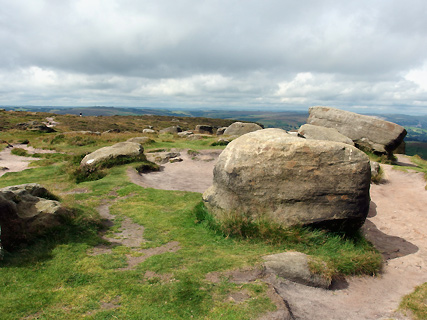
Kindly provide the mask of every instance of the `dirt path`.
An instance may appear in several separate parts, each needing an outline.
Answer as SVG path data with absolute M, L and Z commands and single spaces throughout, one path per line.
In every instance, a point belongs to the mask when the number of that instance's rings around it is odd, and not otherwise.
M 8 172 L 17 172 L 22 171 L 28 168 L 31 161 L 40 160 L 39 158 L 19 156 L 17 156 L 10 153 L 13 148 L 8 147 L 0 152 L 0 177 Z M 14 144 L 13 147 L 16 148 L 20 148 L 25 149 L 28 153 L 32 154 L 37 153 L 52 153 L 56 152 L 52 150 L 36 149 L 32 147 L 25 144 Z
M 222 150 L 199 150 L 197 154 L 188 154 L 187 150 L 171 150 L 168 152 L 163 152 L 152 154 L 147 154 L 148 160 L 153 160 L 157 157 L 166 157 L 168 153 L 179 153 L 179 156 L 172 159 L 180 158 L 184 161 L 178 162 L 167 162 L 161 165 L 161 171 L 148 174 L 139 175 L 135 170 L 129 170 L 128 174 L 132 182 L 140 186 L 166 190 L 175 190 L 199 192 L 203 192 L 212 185 L 213 175 L 213 168 L 219 155 Z
M 392 166 L 382 165 L 385 172 L 385 183 L 371 186 L 371 208 L 368 219 L 363 228 L 366 235 L 383 254 L 385 261 L 384 271 L 379 277 L 351 277 L 331 290 L 312 288 L 290 282 L 273 279 L 268 280 L 290 308 L 293 319 L 370 320 L 375 319 L 408 319 L 395 312 L 402 296 L 413 291 L 414 287 L 427 281 L 427 193 L 423 176 L 419 173 L 394 170 Z M 162 172 L 139 175 L 133 170 L 128 171 L 131 181 L 142 186 L 170 190 L 178 190 L 202 192 L 211 185 L 213 168 L 220 151 L 203 151 L 197 155 L 190 155 L 181 150 L 182 162 L 164 163 Z M 0 152 L 0 168 L 5 167 L 9 169 L 0 171 L 0 176 L 6 172 L 20 171 L 28 167 L 28 162 L 36 159 L 11 155 L 9 147 Z M 180 248 L 177 243 L 170 243 L 154 252 L 144 252 L 144 259 L 153 254 L 174 251 Z M 100 212 L 106 220 L 110 220 L 107 203 L 104 208 L 100 208 Z M 142 226 L 135 227 L 140 242 L 143 231 Z M 30 152 L 41 152 L 25 145 L 19 145 Z M 121 233 L 126 233 L 126 225 L 132 221 L 124 221 Z M 408 164 L 407 157 L 401 156 L 398 161 Z M 140 261 L 133 262 L 129 256 L 129 269 Z M 134 247 L 134 243 L 122 244 Z M 133 230 L 133 225 L 128 227 Z
M 371 209 L 363 230 L 367 237 L 383 254 L 385 261 L 383 273 L 377 277 L 350 277 L 344 283 L 336 284 L 332 291 L 304 286 L 288 281 L 270 279 L 276 290 L 287 303 L 294 319 L 368 320 L 375 319 L 408 319 L 404 316 L 395 312 L 402 297 L 413 291 L 414 287 L 427 281 L 427 192 L 424 188 L 426 184 L 422 174 L 414 172 L 405 172 L 393 169 L 392 166 L 382 165 L 385 172 L 385 183 L 371 186 Z M 200 160 L 185 157 L 183 162 L 165 164 L 162 172 L 140 176 L 134 172 L 129 172 L 131 180 L 140 185 L 161 189 L 180 190 L 203 192 L 212 182 L 212 172 L 215 161 L 206 162 L 201 165 Z M 403 164 L 410 164 L 406 157 L 402 156 L 398 160 Z

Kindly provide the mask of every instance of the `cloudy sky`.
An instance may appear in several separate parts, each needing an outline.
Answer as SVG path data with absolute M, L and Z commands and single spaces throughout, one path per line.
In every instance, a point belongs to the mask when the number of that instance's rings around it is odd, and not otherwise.
M 427 0 L 360 0 L 356 1 L 320 0 L 75 0 L 0 0 L 0 105 L 77 106 L 103 105 L 107 106 L 225 108 L 292 110 L 305 110 L 314 105 L 327 105 L 357 112 L 427 114 Z

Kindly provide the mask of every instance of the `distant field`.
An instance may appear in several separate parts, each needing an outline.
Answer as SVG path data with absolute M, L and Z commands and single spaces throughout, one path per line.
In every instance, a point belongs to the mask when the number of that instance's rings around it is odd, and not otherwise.
M 406 144 L 406 154 L 412 156 L 417 154 L 418 155 L 425 160 L 427 160 L 427 142 L 409 141 L 407 141 Z

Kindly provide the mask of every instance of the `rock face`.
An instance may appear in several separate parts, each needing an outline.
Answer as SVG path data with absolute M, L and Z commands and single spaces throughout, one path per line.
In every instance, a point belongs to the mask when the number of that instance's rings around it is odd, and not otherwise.
M 284 252 L 282 253 L 270 255 L 263 257 L 264 261 L 264 265 L 267 273 L 272 273 L 278 276 L 291 281 L 310 286 L 323 288 L 326 289 L 330 287 L 331 283 L 331 279 L 312 272 L 309 267 L 310 257 L 303 253 L 297 252 Z
M 46 124 L 36 121 L 30 121 L 26 123 L 21 123 L 17 124 L 17 127 L 24 130 L 32 131 L 36 131 L 46 133 L 57 132 L 53 128 L 46 126 Z
M 361 151 L 352 146 L 336 142 L 303 139 L 292 136 L 280 129 L 266 129 L 250 133 L 233 140 L 220 155 L 214 169 L 214 183 L 203 195 L 203 199 L 208 209 L 220 221 L 232 218 L 235 214 L 254 219 L 265 219 L 286 226 L 314 224 L 331 228 L 359 228 L 364 222 L 369 211 L 370 166 L 368 157 Z
M 297 133 L 307 139 L 322 140 L 333 141 L 345 143 L 354 146 L 353 141 L 349 138 L 343 135 L 333 128 L 329 128 L 308 124 L 303 124 L 300 128 Z
M 158 132 L 163 133 L 170 133 L 175 134 L 179 132 L 182 132 L 182 129 L 178 126 L 173 126 L 171 127 L 170 127 L 163 129 Z
M 69 214 L 67 210 L 63 208 L 59 202 L 51 199 L 55 197 L 43 187 L 38 184 L 26 184 L 22 185 L 12 186 L 0 189 L 0 214 L 1 238 L 3 246 L 7 248 L 20 241 L 32 238 L 34 236 L 42 233 L 51 227 L 59 225 L 63 216 Z
M 263 129 L 262 127 L 257 124 L 253 123 L 248 123 L 236 122 L 227 127 L 227 129 L 222 133 L 225 135 L 239 135 L 237 136 L 243 135 L 247 133 Z
M 330 128 L 334 128 L 344 135 L 350 138 L 358 146 L 370 149 L 375 152 L 382 153 L 390 153 L 400 145 L 406 135 L 406 130 L 402 127 L 396 124 L 369 116 L 361 115 L 355 113 L 327 107 L 310 107 L 309 114 L 308 123 L 313 125 L 322 126 Z
M 197 125 L 195 129 L 195 132 L 201 134 L 213 134 L 213 127 L 209 125 Z
M 228 127 L 221 127 L 217 129 L 216 134 L 217 135 L 223 135 L 225 131 L 227 128 Z
M 104 147 L 97 150 L 87 155 L 83 158 L 81 162 L 81 166 L 93 166 L 108 160 L 123 157 L 135 157 L 143 155 L 144 149 L 139 143 L 133 142 L 121 142 L 114 145 L 108 147 Z

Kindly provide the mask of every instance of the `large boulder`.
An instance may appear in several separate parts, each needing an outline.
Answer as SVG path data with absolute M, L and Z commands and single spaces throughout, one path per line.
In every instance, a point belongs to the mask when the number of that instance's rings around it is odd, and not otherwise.
M 83 158 L 81 162 L 81 166 L 94 166 L 109 160 L 114 159 L 126 157 L 139 157 L 143 155 L 144 149 L 141 144 L 134 142 L 121 142 L 114 145 L 106 147 L 101 148 L 87 155 Z
M 255 220 L 268 220 L 283 226 L 306 225 L 313 224 L 330 228 L 358 228 L 364 223 L 369 209 L 370 168 L 369 159 L 363 152 L 350 145 L 336 142 L 304 139 L 292 136 L 280 129 L 264 129 L 244 135 L 230 142 L 219 157 L 214 169 L 214 183 L 203 195 L 203 199 L 209 211 L 220 221 L 231 219 L 236 215 Z
M 329 128 L 308 124 L 303 124 L 299 129 L 297 133 L 307 139 L 322 140 L 333 141 L 345 143 L 354 146 L 353 141 L 349 138 L 343 135 L 333 128 Z
M 353 140 L 356 145 L 365 149 L 369 149 L 378 153 L 385 153 L 389 154 L 400 145 L 406 135 L 406 131 L 402 126 L 370 116 L 361 115 L 351 112 L 328 107 L 322 107 L 318 106 L 309 108 L 309 117 L 307 122 L 313 125 L 322 126 L 330 128 L 334 128 L 344 135 Z
M 255 123 L 249 123 L 235 122 L 229 126 L 223 133 L 225 135 L 231 135 L 229 136 L 235 135 L 239 136 L 251 132 L 263 129 L 262 127 Z
M 22 185 L 12 186 L 0 189 L 0 212 L 1 240 L 4 247 L 8 248 L 21 241 L 29 239 L 44 232 L 48 229 L 61 223 L 63 216 L 70 214 L 58 201 L 54 200 L 56 197 L 39 184 L 24 184 Z

